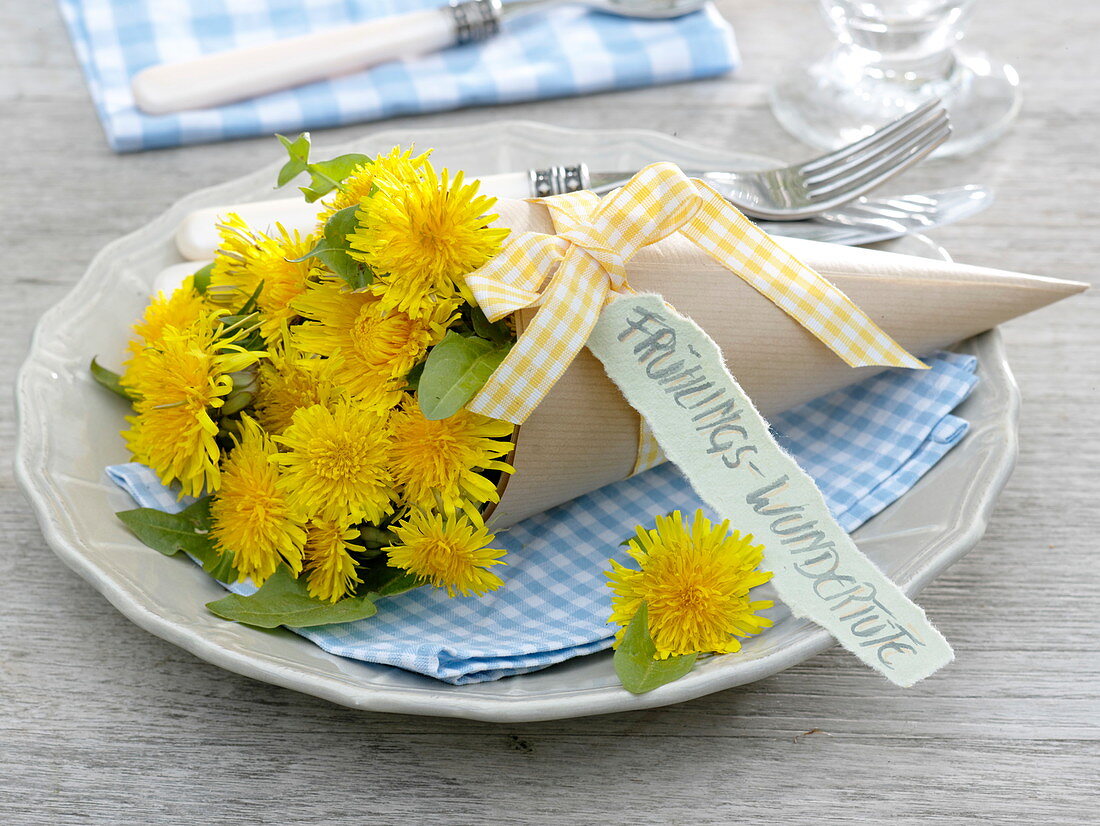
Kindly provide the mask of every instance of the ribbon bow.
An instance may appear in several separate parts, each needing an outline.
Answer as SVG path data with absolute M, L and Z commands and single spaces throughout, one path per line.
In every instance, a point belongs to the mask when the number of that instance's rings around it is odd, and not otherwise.
M 549 208 L 557 235 L 526 232 L 511 236 L 499 254 L 465 279 L 486 316 L 494 322 L 522 308 L 540 307 L 516 344 L 467 407 L 477 413 L 518 424 L 526 420 L 584 346 L 605 304 L 615 293 L 630 293 L 626 265 L 636 252 L 678 231 L 786 312 L 851 366 L 875 365 L 925 368 L 924 364 L 903 349 L 832 284 L 783 249 L 703 181 L 690 179 L 673 163 L 656 163 L 643 168 L 623 187 L 603 199 L 586 191 L 534 200 Z

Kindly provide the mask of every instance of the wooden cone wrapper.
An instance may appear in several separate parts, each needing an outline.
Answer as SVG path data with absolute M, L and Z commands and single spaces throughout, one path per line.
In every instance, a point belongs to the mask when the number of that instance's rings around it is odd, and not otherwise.
M 731 371 L 764 416 L 770 416 L 880 372 L 883 367 L 849 367 L 797 322 L 678 233 L 638 252 L 628 264 L 629 284 L 635 291 L 659 293 L 681 313 L 696 321 L 719 346 Z M 780 238 L 774 239 L 841 290 L 877 324 L 913 354 L 927 354 L 1088 288 L 1086 284 L 831 244 Z M 492 528 L 499 529 L 603 486 L 629 477 L 636 463 L 640 420 L 590 352 L 583 350 L 535 411 L 516 432 L 513 462 L 515 473 L 502 479 L 500 504 L 486 512 Z M 499 224 L 518 232 L 555 233 L 548 209 L 541 204 L 503 199 L 497 205 Z M 535 310 L 519 313 L 519 330 Z

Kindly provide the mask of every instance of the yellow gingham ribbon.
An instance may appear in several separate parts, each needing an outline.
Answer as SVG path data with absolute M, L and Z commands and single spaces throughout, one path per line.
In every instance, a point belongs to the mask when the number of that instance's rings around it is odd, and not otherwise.
M 626 185 L 603 199 L 586 191 L 534 200 L 549 207 L 557 235 L 526 232 L 511 236 L 499 254 L 465 279 L 486 316 L 493 322 L 526 307 L 540 308 L 501 364 L 467 406 L 471 411 L 520 425 L 535 409 L 585 344 L 605 304 L 614 294 L 632 292 L 626 280 L 626 264 L 637 251 L 678 231 L 792 317 L 851 366 L 879 365 L 918 368 L 927 367 L 895 342 L 837 288 L 778 245 L 703 181 L 690 179 L 673 163 L 655 163 L 640 170 Z
M 637 444 L 637 452 L 631 476 L 636 475 L 659 465 L 667 460 L 661 447 L 647 421 L 643 416 L 640 420 Z

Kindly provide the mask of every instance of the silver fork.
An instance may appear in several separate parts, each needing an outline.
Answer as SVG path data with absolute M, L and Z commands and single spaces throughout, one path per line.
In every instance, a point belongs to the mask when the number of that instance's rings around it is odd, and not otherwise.
M 951 129 L 946 110 L 938 100 L 933 100 L 861 140 L 823 156 L 790 166 L 759 172 L 714 172 L 684 170 L 687 175 L 704 180 L 749 217 L 774 221 L 796 221 L 813 217 L 854 199 L 919 162 L 950 136 Z M 585 164 L 532 170 L 528 173 L 531 192 L 540 197 L 583 189 L 602 194 L 624 185 L 634 172 L 589 172 Z

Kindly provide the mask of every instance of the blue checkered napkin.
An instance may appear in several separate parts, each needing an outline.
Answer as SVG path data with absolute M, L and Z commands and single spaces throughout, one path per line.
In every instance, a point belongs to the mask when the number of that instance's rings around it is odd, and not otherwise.
M 512 102 L 687 80 L 726 73 L 740 62 L 729 26 L 713 8 L 670 21 L 636 21 L 587 11 L 572 4 L 512 22 L 500 35 L 484 41 L 219 108 L 148 117 L 136 110 L 129 86 L 131 76 L 147 67 L 375 18 L 444 5 L 447 0 L 58 0 L 111 146 L 121 152 L 339 125 L 466 106 Z
M 612 630 L 605 621 L 610 612 L 610 594 L 602 574 L 611 555 L 626 561 L 620 544 L 640 524 L 652 524 L 655 515 L 675 510 L 707 509 L 674 466 L 669 464 L 601 489 L 529 519 L 498 535 L 497 544 L 509 550 L 508 565 L 497 569 L 506 586 L 481 598 L 448 598 L 443 590 L 423 588 L 380 602 L 378 615 L 365 621 L 297 631 L 332 654 L 396 666 L 456 684 L 479 682 L 531 671 L 611 646 Z M 816 481 L 835 516 L 849 532 L 901 496 L 965 434 L 968 423 L 950 413 L 970 392 L 977 380 L 974 357 L 944 354 L 930 360 L 930 371 L 889 371 L 775 417 L 772 424 L 784 446 Z M 107 468 L 109 476 L 143 506 L 175 511 L 182 506 L 146 466 L 131 464 Z M 231 589 L 245 594 L 255 590 L 246 582 Z

